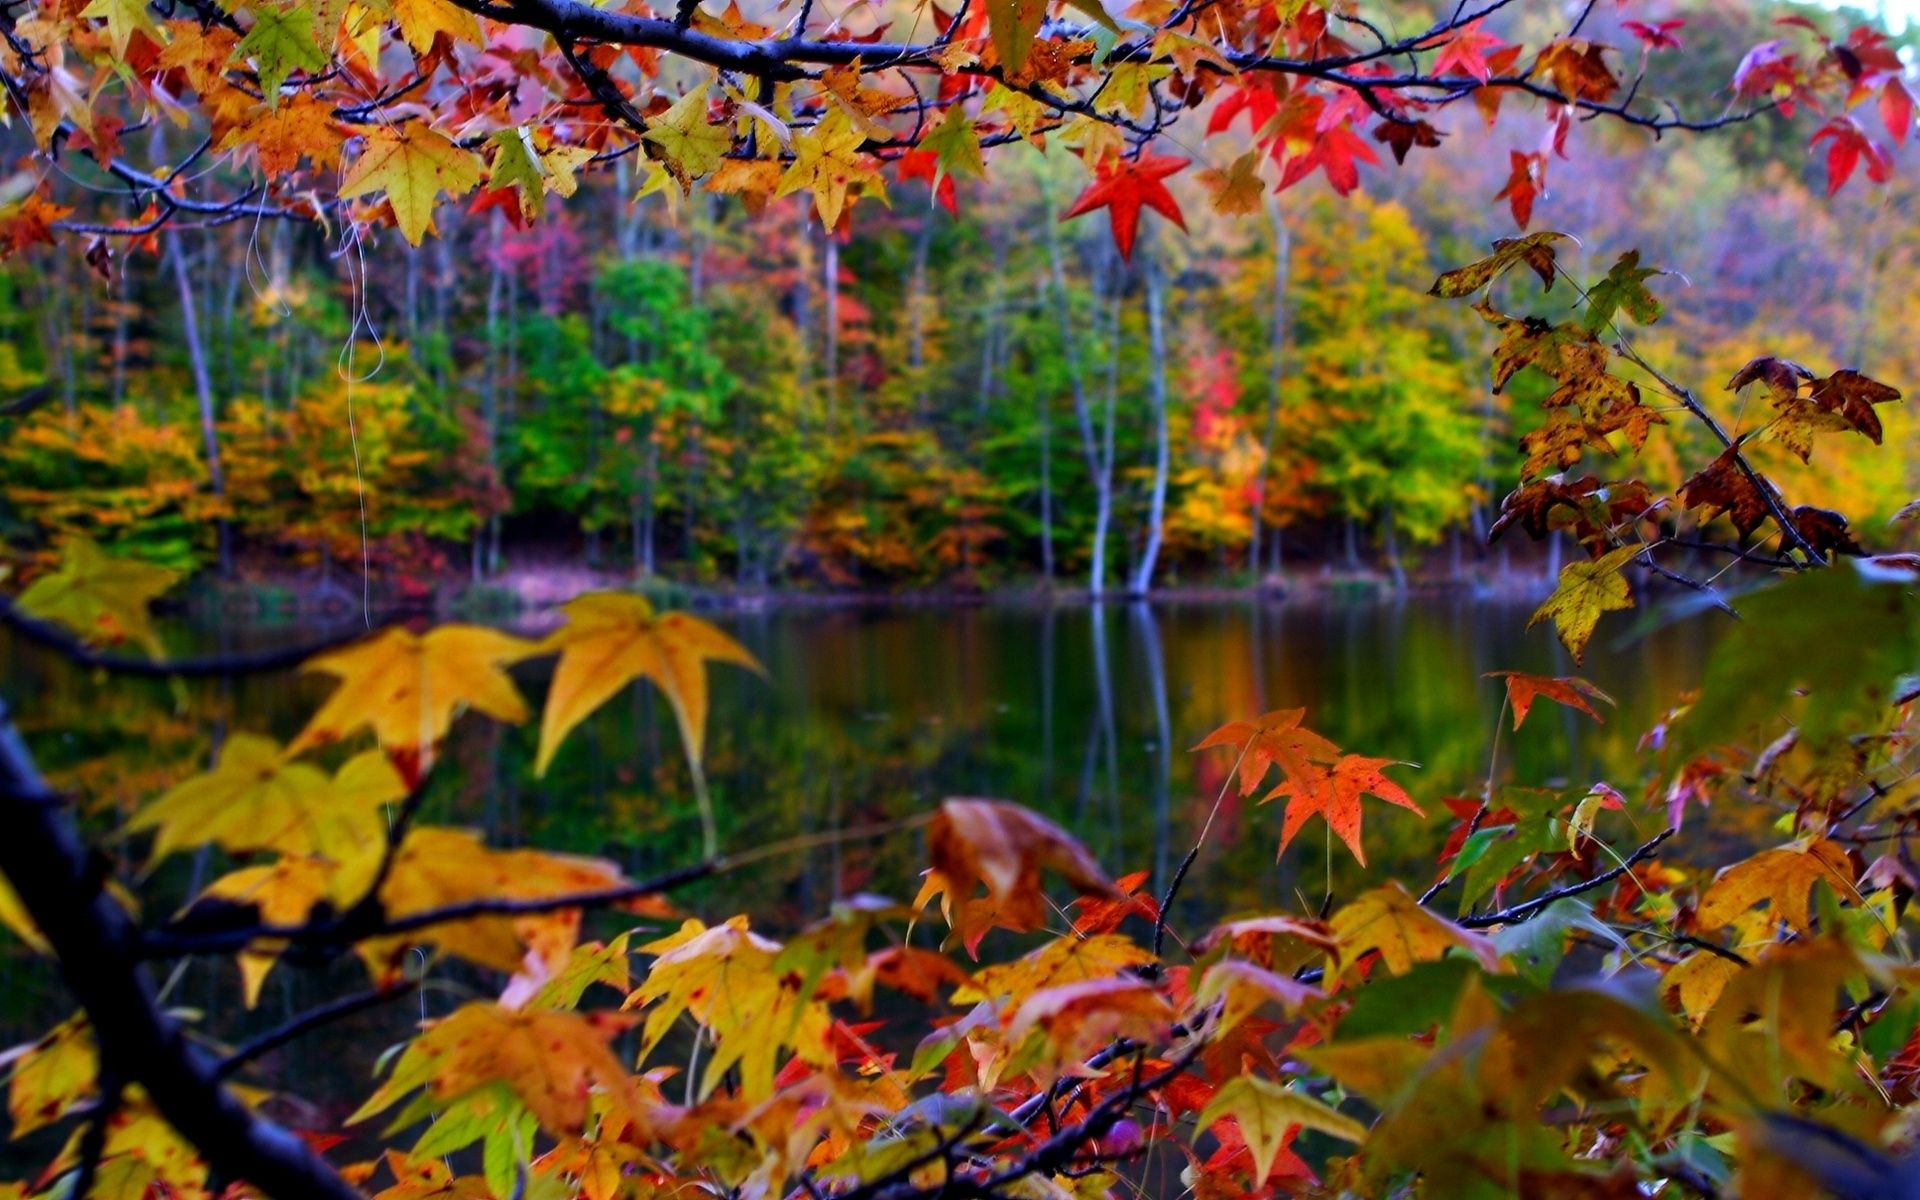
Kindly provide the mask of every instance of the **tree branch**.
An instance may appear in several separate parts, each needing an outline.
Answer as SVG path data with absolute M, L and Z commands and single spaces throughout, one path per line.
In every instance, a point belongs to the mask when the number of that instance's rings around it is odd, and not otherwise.
M 42 777 L 18 731 L 0 705 L 0 828 L 0 867 L 57 956 L 60 969 L 95 1032 L 102 1062 L 127 1082 L 140 1085 L 169 1124 L 197 1149 L 217 1175 L 248 1182 L 275 1200 L 361 1200 L 359 1193 L 299 1138 L 255 1113 L 223 1086 L 216 1071 L 163 1010 L 135 952 L 137 933 L 124 908 L 103 889 L 104 867 L 88 855 L 70 814 Z

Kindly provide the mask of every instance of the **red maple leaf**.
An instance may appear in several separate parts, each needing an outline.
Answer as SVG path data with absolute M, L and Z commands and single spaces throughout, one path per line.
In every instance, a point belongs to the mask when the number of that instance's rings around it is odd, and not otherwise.
M 1484 85 L 1492 77 L 1492 67 L 1486 58 L 1487 51 L 1504 46 L 1503 39 L 1482 29 L 1479 21 L 1471 22 L 1440 48 L 1433 65 L 1433 75 L 1443 77 L 1455 72 L 1475 79 Z
M 1826 160 L 1829 195 L 1835 194 L 1849 180 L 1862 159 L 1866 160 L 1868 178 L 1877 183 L 1885 183 L 1890 179 L 1892 170 L 1891 158 L 1883 147 L 1867 138 L 1858 124 L 1847 116 L 1835 116 L 1811 138 L 1810 148 L 1830 139 Z
M 1647 50 L 1665 49 L 1680 50 L 1683 43 L 1673 34 L 1687 23 L 1684 19 L 1670 19 L 1652 23 L 1630 20 L 1622 22 L 1624 28 L 1638 39 Z
M 1886 82 L 1879 96 L 1879 111 L 1888 132 L 1898 144 L 1903 144 L 1914 122 L 1915 105 L 1913 96 L 1901 79 L 1897 77 L 1890 77 Z
M 1278 112 L 1280 100 L 1271 89 L 1263 83 L 1252 82 L 1228 90 L 1213 110 L 1206 131 L 1210 136 L 1227 130 L 1241 113 L 1246 113 L 1251 131 L 1259 133 Z
M 1378 163 L 1378 158 L 1373 149 L 1345 123 L 1321 131 L 1309 152 L 1288 159 L 1278 190 L 1284 191 L 1309 175 L 1317 168 L 1322 169 L 1330 186 L 1339 196 L 1346 196 L 1359 185 L 1357 162 Z
M 1510 151 L 1510 175 L 1503 188 L 1494 198 L 1507 200 L 1517 224 L 1524 230 L 1530 223 L 1534 204 L 1540 192 L 1540 184 L 1544 177 L 1546 161 L 1543 154 Z
M 921 178 L 931 184 L 938 178 L 938 183 L 934 185 L 934 199 L 952 216 L 957 216 L 957 204 L 955 188 L 952 176 L 938 172 L 938 154 L 933 150 L 915 149 L 902 154 L 897 161 L 898 178 L 903 181 Z
M 1184 217 L 1177 203 L 1161 181 L 1185 168 L 1189 160 L 1166 156 L 1144 155 L 1137 160 L 1111 159 L 1096 168 L 1095 178 L 1062 216 L 1063 222 L 1102 207 L 1108 207 L 1113 238 L 1122 258 L 1130 261 L 1142 206 L 1152 208 L 1185 231 Z

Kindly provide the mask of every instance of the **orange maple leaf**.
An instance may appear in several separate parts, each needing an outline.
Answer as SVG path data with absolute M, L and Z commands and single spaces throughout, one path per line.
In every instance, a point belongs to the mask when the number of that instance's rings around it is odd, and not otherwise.
M 1287 797 L 1279 850 L 1281 854 L 1311 814 L 1322 816 L 1363 867 L 1366 863 L 1361 836 L 1362 796 L 1370 794 L 1423 816 L 1424 812 L 1400 786 L 1381 772 L 1395 760 L 1344 754 L 1331 768 L 1314 767 L 1297 774 L 1291 774 L 1262 800 Z
M 1318 764 L 1331 764 L 1340 757 L 1340 749 L 1324 737 L 1300 726 L 1306 710 L 1299 708 L 1270 711 L 1251 722 L 1231 722 L 1218 728 L 1191 749 L 1195 751 L 1229 745 L 1239 750 L 1239 788 L 1241 796 L 1252 794 L 1271 766 L 1278 765 L 1283 774 L 1290 777 L 1304 774 Z
M 1534 699 L 1542 697 L 1585 713 L 1597 722 L 1604 724 L 1604 719 L 1588 700 L 1597 700 L 1610 704 L 1615 703 L 1608 694 L 1587 680 L 1576 677 L 1545 677 L 1510 671 L 1487 672 L 1484 677 L 1504 679 L 1513 718 L 1513 730 L 1518 731 L 1527 716 Z

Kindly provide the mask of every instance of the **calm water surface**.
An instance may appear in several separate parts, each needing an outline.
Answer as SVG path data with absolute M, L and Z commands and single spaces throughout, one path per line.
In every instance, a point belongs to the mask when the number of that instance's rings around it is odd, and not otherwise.
M 1426 598 L 1398 604 L 1222 603 L 1049 608 L 783 609 L 715 617 L 768 665 L 769 679 L 716 667 L 707 751 L 724 846 L 735 848 L 921 813 L 951 794 L 1014 799 L 1060 820 L 1114 873 L 1151 871 L 1157 891 L 1192 843 L 1231 764 L 1230 751 L 1188 752 L 1216 725 L 1281 707 L 1306 707 L 1308 724 L 1351 751 L 1420 764 L 1395 770 L 1428 817 L 1367 801 L 1366 840 L 1373 871 L 1425 884 L 1449 820 L 1441 801 L 1483 781 L 1503 691 L 1488 670 L 1562 674 L 1574 669 L 1545 628 L 1525 632 L 1528 603 Z M 667 707 L 640 685 L 577 730 L 543 781 L 530 777 L 537 722 L 519 729 L 463 717 L 437 770 L 427 820 L 484 827 L 498 845 L 529 844 L 608 856 L 640 875 L 696 859 L 699 828 Z M 203 763 L 221 734 L 238 728 L 292 737 L 329 685 L 297 676 L 175 687 L 102 681 L 36 649 L 0 644 L 0 681 L 45 764 L 94 803 L 102 826 Z M 1637 796 L 1647 771 L 1635 740 L 1697 678 L 1718 626 L 1701 616 L 1663 625 L 1626 644 L 1597 639 L 1583 672 L 1620 701 L 1603 726 L 1542 703 L 1519 735 L 1503 735 L 1498 774 L 1510 782 L 1584 789 L 1599 779 Z M 1325 893 L 1350 894 L 1364 879 L 1314 822 L 1277 864 L 1278 810 L 1228 799 L 1172 922 L 1176 933 L 1231 910 L 1280 905 L 1317 907 Z M 776 931 L 822 913 L 836 896 L 865 891 L 910 898 L 924 859 L 915 834 L 769 861 L 680 899 L 709 918 L 747 911 Z M 335 1116 L 365 1090 L 372 1059 L 417 1017 L 446 1010 L 488 980 L 447 966 L 444 983 L 396 1012 L 372 1014 L 267 1063 L 272 1078 L 299 1080 Z M 0 1018 L 11 1043 L 66 1014 L 51 974 L 10 947 L 0 958 Z M 251 1023 L 264 1028 L 324 994 L 365 986 L 348 964 L 320 973 L 278 969 Z M 229 962 L 195 963 L 174 985 L 170 1000 L 208 1012 L 212 1028 L 234 1029 L 237 985 Z M 182 856 L 157 867 L 150 888 L 162 897 L 182 897 L 228 864 Z M 170 630 L 181 648 L 301 640 L 301 630 Z M 535 662 L 516 674 L 536 709 L 548 665 Z M 1622 816 L 1613 834 L 1623 841 L 1656 817 Z

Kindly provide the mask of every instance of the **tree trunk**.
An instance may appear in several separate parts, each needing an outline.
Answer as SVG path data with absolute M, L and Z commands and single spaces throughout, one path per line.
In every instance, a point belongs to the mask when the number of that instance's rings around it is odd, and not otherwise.
M 1383 548 L 1394 590 L 1398 592 L 1405 592 L 1407 584 L 1407 579 L 1398 548 L 1396 523 L 1391 503 L 1383 512 Z
M 824 299 L 825 381 L 827 404 L 827 425 L 830 434 L 836 429 L 839 385 L 839 242 L 833 230 L 825 231 L 824 264 L 825 295 Z
M 181 309 L 184 336 L 196 393 L 205 459 L 212 493 L 218 499 L 224 501 L 226 494 L 224 475 L 220 457 L 215 402 L 199 327 L 194 291 L 186 260 L 186 246 L 180 235 L 175 234 L 171 247 L 172 266 Z M 219 570 L 222 578 L 231 578 L 233 569 L 230 522 L 223 516 L 216 525 Z
M 1272 464 L 1283 375 L 1283 356 L 1288 334 L 1287 294 L 1290 272 L 1291 233 L 1278 200 L 1270 197 L 1268 210 L 1274 241 L 1272 308 L 1269 336 L 1268 390 L 1262 446 L 1262 456 L 1255 483 L 1248 562 L 1253 572 L 1258 575 L 1265 514 L 1266 486 Z
M 1048 192 L 1045 224 L 1054 304 L 1060 333 L 1063 356 L 1088 475 L 1096 494 L 1096 530 L 1092 547 L 1089 590 L 1096 600 L 1104 590 L 1106 523 L 1111 506 L 1110 455 L 1104 458 L 1096 439 L 1086 385 L 1073 326 L 1070 301 L 1065 281 L 1057 217 L 1052 196 Z
M 1145 273 L 1149 342 L 1148 382 L 1155 430 L 1154 474 L 1149 508 L 1145 547 L 1130 589 L 1135 596 L 1146 595 L 1151 585 L 1162 541 L 1170 461 L 1170 436 L 1167 407 L 1166 354 L 1164 331 L 1164 282 L 1159 264 L 1149 257 Z

